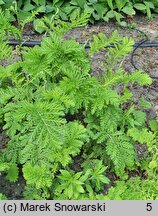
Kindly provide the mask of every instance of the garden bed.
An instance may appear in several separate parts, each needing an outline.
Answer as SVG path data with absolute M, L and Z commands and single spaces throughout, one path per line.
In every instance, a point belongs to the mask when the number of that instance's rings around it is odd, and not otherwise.
M 114 23 L 99 23 L 92 25 L 87 25 L 86 27 L 74 29 L 69 32 L 65 34 L 65 39 L 71 38 L 75 38 L 79 42 L 84 44 L 91 41 L 93 35 L 101 32 L 105 33 L 106 36 L 110 36 L 113 31 L 117 29 L 120 36 L 124 36 L 133 37 L 136 42 L 142 41 L 143 37 L 138 30 L 142 31 L 148 36 L 149 40 L 148 42 L 158 42 L 158 16 L 151 21 L 147 21 L 144 16 L 137 16 L 130 21 L 132 26 L 132 23 L 136 23 L 136 29 L 129 29 L 116 26 Z M 149 48 L 138 48 L 134 54 L 134 63 L 136 67 L 143 70 L 152 76 L 158 77 L 158 48 L 151 47 L 153 48 L 147 47 Z M 151 112 L 146 111 L 148 119 L 154 119 L 158 113 L 158 79 L 154 79 L 152 84 L 149 86 L 145 86 L 141 87 L 136 85 L 130 86 L 131 90 L 134 95 L 135 104 L 136 102 L 137 104 L 143 95 L 145 99 L 151 102 L 152 108 Z M 17 183 L 10 183 L 6 180 L 3 174 L 0 178 L 0 192 L 6 195 L 8 199 L 22 199 L 22 194 L 25 182 L 21 175 Z M 93 72 L 94 76 L 98 77 L 104 72 L 104 67 L 99 65 L 105 58 L 105 54 L 106 53 L 102 52 L 96 55 L 92 58 Z M 131 54 L 124 60 L 123 67 L 127 72 L 132 73 L 135 69 L 131 62 Z M 8 141 L 8 137 L 6 136 L 4 131 L 1 130 L 0 135 L 0 150 L 4 148 Z M 147 148 L 144 144 L 144 146 L 137 144 L 137 154 L 140 159 Z M 34 39 L 36 40 L 40 40 L 42 36 L 25 36 L 24 39 L 30 40 Z M 145 174 L 138 171 L 134 172 L 131 172 L 131 177 L 136 175 L 145 178 Z M 80 158 L 76 158 L 76 165 L 74 165 L 73 169 L 80 172 L 80 167 L 77 166 L 80 162 Z M 115 175 L 110 173 L 108 176 L 112 183 L 116 179 Z M 106 187 L 103 193 L 107 193 L 108 186 Z M 15 60 L 19 57 L 15 54 Z

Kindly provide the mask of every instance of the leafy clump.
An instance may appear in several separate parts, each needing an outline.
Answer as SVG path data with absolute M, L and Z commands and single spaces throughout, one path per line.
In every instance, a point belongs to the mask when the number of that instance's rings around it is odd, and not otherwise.
M 99 196 L 97 197 L 101 199 L 112 200 L 152 200 L 157 200 L 158 198 L 158 182 L 153 180 L 148 180 L 150 179 L 143 180 L 137 177 L 135 178 L 130 178 L 127 182 L 121 181 L 116 181 L 116 186 L 110 188 L 108 195 L 104 196 Z
M 124 180 L 128 178 L 129 171 L 136 169 L 139 163 L 136 152 L 135 141 L 144 144 L 144 139 L 139 136 L 139 131 L 143 131 L 144 137 L 148 137 L 148 143 L 154 145 L 155 135 L 148 131 L 146 123 L 146 115 L 133 100 L 133 96 L 129 89 L 129 85 L 136 83 L 140 85 L 146 85 L 151 84 L 152 80 L 149 76 L 141 71 L 136 71 L 131 74 L 124 71 L 121 65 L 124 58 L 132 49 L 134 42 L 132 38 L 121 38 L 116 31 L 108 38 L 102 34 L 96 35 L 90 45 L 90 50 L 88 54 L 85 52 L 85 48 L 74 40 L 63 40 L 63 35 L 66 30 L 74 27 L 87 21 L 87 15 L 82 17 L 70 24 L 62 22 L 60 26 L 49 23 L 50 28 L 53 32 L 48 30 L 48 34 L 43 39 L 40 47 L 36 46 L 33 48 L 21 48 L 19 55 L 22 56 L 17 62 L 11 61 L 12 63 L 0 67 L 0 110 L 1 124 L 9 139 L 8 143 L 3 149 L 0 155 L 0 172 L 7 172 L 7 179 L 13 182 L 17 181 L 19 173 L 23 173 L 26 183 L 24 198 L 29 199 L 97 199 L 96 195 L 100 194 L 106 184 L 110 183 L 108 176 L 109 172 L 113 173 L 116 177 Z M 104 63 L 105 69 L 104 73 L 98 78 L 91 75 L 92 70 L 90 58 L 94 53 L 105 49 L 105 46 L 112 43 L 115 47 L 107 49 L 106 59 Z M 8 55 L 12 51 L 6 43 L 6 50 L 0 51 Z M 80 163 L 76 169 L 76 158 L 80 158 Z M 44 19 L 42 25 L 49 20 Z M 2 45 L 7 42 L 0 40 Z M 119 92 L 116 87 L 121 87 Z

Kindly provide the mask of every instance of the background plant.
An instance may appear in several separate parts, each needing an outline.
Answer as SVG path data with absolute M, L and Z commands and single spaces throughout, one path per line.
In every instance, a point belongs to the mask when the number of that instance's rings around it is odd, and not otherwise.
M 147 17 L 151 20 L 153 12 L 157 13 L 158 9 L 158 2 L 155 0 L 148 0 L 144 1 L 138 0 L 131 0 L 133 1 L 127 0 L 81 0 L 83 1 L 75 0 L 69 0 L 65 1 L 61 0 L 52 1 L 46 0 L 32 0 L 23 1 L 25 0 L 16 1 L 8 0 L 0 1 L 0 5 L 4 11 L 6 9 L 12 10 L 12 16 L 10 17 L 10 21 L 16 21 L 16 13 L 12 9 L 16 3 L 17 4 L 18 14 L 20 20 L 24 20 L 31 15 L 32 11 L 40 10 L 40 17 L 44 15 L 51 19 L 53 14 L 57 14 L 60 19 L 64 20 L 68 20 L 75 19 L 82 13 L 86 10 L 89 10 L 91 14 L 90 21 L 99 20 L 109 21 L 109 19 L 115 19 L 118 23 L 122 25 L 127 25 L 123 20 L 126 16 L 134 16 L 137 12 L 141 12 L 147 15 Z M 37 27 L 38 19 L 34 19 L 34 26 L 37 31 L 42 32 Z

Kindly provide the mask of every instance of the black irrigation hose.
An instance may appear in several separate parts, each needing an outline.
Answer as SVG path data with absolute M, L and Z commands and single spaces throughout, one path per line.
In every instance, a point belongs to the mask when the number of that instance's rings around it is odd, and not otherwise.
M 41 41 L 36 41 L 32 40 L 34 41 L 28 40 L 30 41 L 21 41 L 20 43 L 23 47 L 24 46 L 32 47 L 36 45 L 41 45 Z M 19 42 L 16 40 L 12 39 L 8 41 L 8 44 L 12 46 L 13 46 L 19 45 Z
M 140 43 L 134 44 L 136 45 L 132 52 L 131 57 L 131 63 L 133 67 L 137 70 L 139 70 L 139 68 L 137 68 L 134 62 L 134 55 L 136 51 L 139 47 L 158 47 L 158 43 L 144 43 L 147 42 L 149 40 L 148 36 L 145 34 L 146 33 L 138 29 L 136 29 L 139 33 L 145 36 L 146 37 L 139 42 Z M 158 79 L 158 78 L 157 76 L 153 76 L 151 75 L 149 76 L 153 79 Z
M 132 52 L 131 57 L 131 63 L 136 70 L 138 70 L 138 69 L 134 63 L 134 55 L 137 49 L 143 45 L 146 43 L 144 42 L 147 42 L 149 40 L 147 35 L 143 32 L 140 30 L 136 29 L 139 33 L 145 36 L 145 38 L 140 41 L 137 46 L 136 45 Z
M 142 42 L 136 43 L 132 46 L 134 47 L 135 47 L 135 48 L 132 53 L 134 54 L 134 52 L 135 52 L 137 48 L 142 47 L 158 47 L 158 43 L 144 43 L 144 41 Z M 32 47 L 36 45 L 41 45 L 41 41 L 30 40 L 28 41 L 21 41 L 21 45 L 24 46 Z M 14 46 L 19 45 L 18 41 L 13 39 L 9 40 L 8 44 L 9 42 L 9 46 L 10 45 Z M 85 44 L 85 48 L 87 49 L 91 47 L 87 44 L 86 46 Z M 109 47 L 115 47 L 112 45 L 108 45 L 110 46 L 106 46 Z M 83 43 L 82 45 L 84 45 Z

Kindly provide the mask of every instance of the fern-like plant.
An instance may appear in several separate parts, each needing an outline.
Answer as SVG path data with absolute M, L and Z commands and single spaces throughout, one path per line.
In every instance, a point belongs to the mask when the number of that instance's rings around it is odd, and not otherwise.
M 153 180 L 148 180 L 150 179 L 143 180 L 138 177 L 134 177 L 136 178 L 130 178 L 127 182 L 121 181 L 116 181 L 116 186 L 110 188 L 108 195 L 104 196 L 105 195 L 98 195 L 97 197 L 98 199 L 109 200 L 157 200 L 158 198 L 158 185 L 157 181 Z
M 131 74 L 124 71 L 122 67 L 122 62 L 125 56 L 132 50 L 132 46 L 134 42 L 131 38 L 121 38 L 115 31 L 109 39 L 102 34 L 94 37 L 89 54 L 85 53 L 85 48 L 74 40 L 63 40 L 63 35 L 66 30 L 85 23 L 88 16 L 84 14 L 80 19 L 70 24 L 63 22 L 58 26 L 44 19 L 42 25 L 46 23 L 45 30 L 49 26 L 54 32 L 48 30 L 48 34 L 43 39 L 40 47 L 28 48 L 24 49 L 19 53 L 23 58 L 9 64 L 1 66 L 0 71 L 0 110 L 1 124 L 9 139 L 7 144 L 0 154 L 0 171 L 6 173 L 7 179 L 14 182 L 17 181 L 19 173 L 23 173 L 26 183 L 24 198 L 29 199 L 95 199 L 97 194 L 101 192 L 106 184 L 110 184 L 107 175 L 108 172 L 113 172 L 118 178 L 127 179 L 129 170 L 136 169 L 137 159 L 135 141 L 138 141 L 143 144 L 144 140 L 138 137 L 138 131 L 143 130 L 145 135 L 151 134 L 146 127 L 146 115 L 133 101 L 133 97 L 128 87 L 130 83 L 136 83 L 140 85 L 147 85 L 151 83 L 150 77 L 141 71 L 136 71 Z M 105 72 L 98 78 L 91 75 L 92 68 L 89 57 L 112 43 L 114 47 L 107 50 L 107 57 L 105 63 Z M 6 49 L 0 52 L 0 56 L 6 57 L 11 53 L 11 49 L 1 39 L 0 42 Z M 81 162 L 76 171 L 75 169 L 76 156 L 80 158 Z M 116 89 L 120 84 L 122 87 L 120 93 Z

